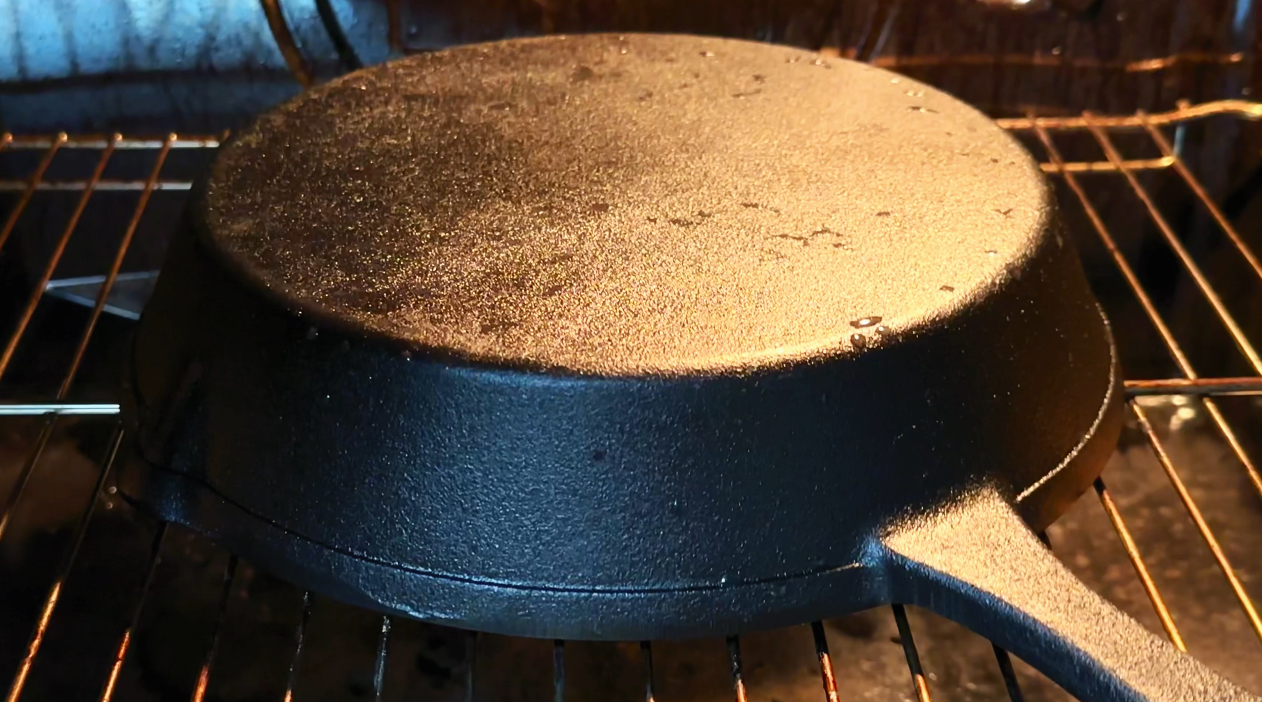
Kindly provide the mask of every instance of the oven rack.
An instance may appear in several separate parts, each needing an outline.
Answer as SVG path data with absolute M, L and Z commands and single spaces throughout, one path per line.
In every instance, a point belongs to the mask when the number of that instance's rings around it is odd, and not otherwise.
M 1142 181 L 1142 173 L 1172 171 L 1228 240 L 1258 285 L 1262 285 L 1262 264 L 1180 154 L 1184 129 L 1195 121 L 1211 118 L 1262 119 L 1262 103 L 1227 100 L 1180 107 L 1172 112 L 1000 119 L 999 125 L 1027 138 L 1039 153 L 1042 170 L 1065 185 L 1072 196 L 1061 203 L 1066 210 L 1078 207 L 1180 372 L 1178 377 L 1125 380 L 1129 411 L 1234 595 L 1251 631 L 1262 641 L 1262 617 L 1183 477 L 1196 468 L 1175 463 L 1141 398 L 1147 396 L 1181 396 L 1202 406 L 1252 487 L 1262 498 L 1262 475 L 1217 399 L 1224 396 L 1262 395 L 1262 356 Z M 30 203 L 47 192 L 72 191 L 79 197 L 0 353 L 0 381 L 24 340 L 38 306 L 47 301 L 45 292 L 91 198 L 118 192 L 139 193 L 131 217 L 103 276 L 98 295 L 55 394 L 49 397 L 22 397 L 0 390 L 0 417 L 38 417 L 39 433 L 9 494 L 0 496 L 0 539 L 4 534 L 61 416 L 75 414 L 112 425 L 112 435 L 85 512 L 78 518 L 73 539 L 49 588 L 15 675 L 7 684 L 6 702 L 18 702 L 62 596 L 65 583 L 100 505 L 109 503 L 110 476 L 122 439 L 118 403 L 75 401 L 75 379 L 146 208 L 155 192 L 189 190 L 191 181 L 164 176 L 164 165 L 176 149 L 215 149 L 226 135 L 125 136 L 120 134 L 2 135 L 0 151 L 31 151 L 35 165 L 20 179 L 0 180 L 0 192 L 17 198 L 0 228 L 0 250 L 5 246 Z M 1103 177 L 1121 181 L 1141 204 L 1149 226 L 1211 309 L 1252 374 L 1239 377 L 1201 377 L 1125 255 L 1116 231 L 1107 226 L 1084 180 Z M 1169 640 L 1182 650 L 1188 648 L 1111 491 L 1101 477 L 1093 487 Z M 130 623 L 115 639 L 112 669 L 101 671 L 101 702 L 112 700 L 157 569 L 171 528 L 165 522 L 156 529 L 148 569 L 130 614 Z M 216 623 L 193 689 L 192 702 L 203 702 L 212 673 L 239 562 L 234 556 L 227 558 Z M 933 697 L 905 608 L 891 606 L 916 700 L 927 702 Z M 821 685 L 826 702 L 836 702 L 846 695 L 837 685 L 825 627 L 818 621 L 811 624 Z M 283 699 L 290 702 L 308 637 L 308 623 L 317 596 L 304 591 Z M 88 177 L 63 180 L 45 177 L 58 154 L 72 150 L 96 153 L 96 164 Z M 150 154 L 148 175 L 139 179 L 104 178 L 110 159 L 125 150 Z M 390 652 L 391 616 L 382 616 L 371 693 L 380 701 Z M 735 702 L 748 700 L 739 636 L 725 641 Z M 1070 161 L 1062 155 L 1062 139 L 1086 136 L 1104 157 Z M 1024 699 L 1009 655 L 995 646 L 995 660 L 1013 702 Z M 565 641 L 553 642 L 554 700 L 563 702 L 566 686 Z M 655 700 L 653 643 L 641 642 L 644 700 Z M 474 700 L 474 664 L 467 665 L 465 700 Z M 478 635 L 465 635 L 470 662 L 477 653 Z M 1137 148 L 1134 134 L 1148 139 Z

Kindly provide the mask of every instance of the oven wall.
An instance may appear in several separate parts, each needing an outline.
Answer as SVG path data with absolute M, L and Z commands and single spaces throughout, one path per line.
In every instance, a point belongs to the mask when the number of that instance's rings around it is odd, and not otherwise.
M 1256 79 L 1252 57 L 1259 30 L 1252 0 L 678 0 L 277 0 L 300 54 L 318 77 L 332 76 L 357 62 L 371 64 L 406 52 L 431 50 L 458 43 L 551 32 L 600 31 L 671 31 L 735 36 L 829 50 L 895 68 L 944 88 L 993 113 L 1156 110 L 1171 108 L 1179 98 L 1195 101 L 1247 95 Z M 10 130 L 160 129 L 215 130 L 233 126 L 297 90 L 258 0 L 0 0 L 0 123 Z M 331 35 L 344 36 L 340 53 Z M 1168 65 L 1150 60 L 1174 56 Z

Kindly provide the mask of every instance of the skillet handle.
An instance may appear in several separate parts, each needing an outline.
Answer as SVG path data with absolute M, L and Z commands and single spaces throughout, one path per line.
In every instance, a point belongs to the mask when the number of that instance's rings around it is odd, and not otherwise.
M 1162 702 L 1261 701 L 1166 642 L 1095 594 L 1070 573 L 1037 539 L 1003 496 L 988 487 L 972 492 L 936 513 L 910 518 L 885 533 L 878 541 L 893 601 L 918 605 L 963 624 L 1027 661 L 1072 694 L 1087 702 L 1120 700 Z

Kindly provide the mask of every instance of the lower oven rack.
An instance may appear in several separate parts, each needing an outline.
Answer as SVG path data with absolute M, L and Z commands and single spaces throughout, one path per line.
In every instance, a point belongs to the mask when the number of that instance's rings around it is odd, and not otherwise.
M 1203 412 L 1250 486 L 1262 497 L 1262 475 L 1221 401 L 1231 396 L 1262 396 L 1262 359 L 1243 326 L 1144 182 L 1149 173 L 1166 173 L 1186 188 L 1252 277 L 1250 284 L 1262 285 L 1262 264 L 1185 160 L 1180 150 L 1187 127 L 1206 119 L 1251 120 L 1262 118 L 1262 104 L 1232 100 L 1182 106 L 1168 113 L 1001 119 L 999 124 L 1025 140 L 1040 159 L 1041 167 L 1062 189 L 1062 208 L 1077 210 L 1153 330 L 1178 373 L 1174 378 L 1126 379 L 1133 431 L 1144 439 L 1234 597 L 1248 628 L 1262 641 L 1262 620 L 1244 582 L 1185 478 L 1198 467 L 1177 464 L 1150 405 L 1151 398 L 1181 398 L 1176 404 Z M 17 135 L 0 133 L 0 154 L 29 151 L 31 167 L 17 179 L 0 180 L 0 195 L 13 204 L 0 229 L 0 247 L 5 247 L 30 204 L 50 192 L 79 193 L 28 298 L 20 303 L 16 326 L 0 347 L 0 383 L 22 344 L 35 343 L 28 331 L 40 305 L 49 303 L 47 292 L 90 199 L 130 194 L 137 199 L 111 259 L 102 261 L 95 299 L 66 367 L 55 377 L 56 391 L 47 396 L 26 396 L 0 385 L 0 416 L 11 422 L 22 416 L 34 437 L 7 495 L 0 493 L 0 540 L 4 536 L 54 434 L 57 423 L 69 415 L 113 427 L 86 510 L 79 515 L 7 689 L 7 702 L 20 700 L 81 549 L 101 509 L 126 508 L 115 500 L 109 478 L 122 438 L 116 402 L 76 401 L 75 380 L 102 316 L 147 206 L 156 193 L 188 191 L 191 181 L 168 175 L 164 167 L 174 151 L 216 149 L 224 135 Z M 1150 245 L 1165 246 L 1237 351 L 1248 375 L 1201 376 L 1127 255 L 1135 246 L 1119 244 L 1119 231 L 1107 224 L 1093 196 L 1101 178 L 1111 180 L 1137 200 Z M 100 701 L 113 699 L 161 561 L 180 557 L 170 551 L 170 533 L 181 528 L 156 524 L 147 566 L 123 628 L 111 642 L 113 666 L 100 672 Z M 1166 635 L 1179 649 L 1189 649 L 1114 495 L 1103 478 L 1095 480 L 1095 493 Z M 226 556 L 215 622 L 192 687 L 192 702 L 206 699 L 240 566 L 236 557 Z M 893 604 L 892 613 L 916 700 L 930 701 L 933 676 L 923 666 L 906 609 Z M 283 700 L 292 700 L 312 632 L 309 625 L 317 597 L 304 591 L 290 646 Z M 827 702 L 850 696 L 838 684 L 825 626 L 811 623 L 820 684 Z M 392 617 L 382 617 L 367 694 L 381 700 L 391 648 Z M 49 172 L 59 154 L 88 151 L 97 158 L 88 175 L 56 179 Z M 111 159 L 126 151 L 144 152 L 149 162 L 146 177 L 135 179 L 107 177 Z M 738 636 L 725 641 L 733 695 L 738 702 L 749 698 Z M 552 650 L 554 700 L 562 702 L 566 693 L 566 643 L 558 640 Z M 1024 700 L 1012 659 L 995 646 L 995 661 L 1011 700 Z M 652 702 L 656 695 L 652 642 L 640 643 L 643 698 Z M 465 700 L 473 701 L 479 636 L 466 633 Z M 1099 156 L 1085 159 L 1065 157 L 1064 141 L 1085 140 Z

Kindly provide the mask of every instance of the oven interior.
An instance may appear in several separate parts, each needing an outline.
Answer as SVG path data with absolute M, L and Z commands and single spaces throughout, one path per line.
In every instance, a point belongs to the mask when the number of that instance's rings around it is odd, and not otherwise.
M 180 527 L 159 522 L 115 496 L 111 474 L 120 445 L 117 386 L 130 330 L 147 294 L 187 192 L 226 134 L 256 108 L 364 60 L 473 40 L 547 31 L 613 30 L 697 31 L 792 43 L 881 65 L 948 89 L 991 113 L 1034 154 L 1051 180 L 1121 350 L 1129 400 L 1127 428 L 1101 481 L 1045 534 L 1050 547 L 1082 580 L 1128 613 L 1247 689 L 1262 694 L 1262 621 L 1253 603 L 1262 593 L 1262 458 L 1262 197 L 1260 104 L 1250 101 L 1257 22 L 1249 2 L 892 2 L 740 4 L 743 14 L 697 2 L 666 10 L 657 3 L 471 3 L 460 10 L 424 2 L 361 3 L 374 22 L 346 23 L 355 3 L 336 3 L 345 36 L 309 42 L 315 20 L 267 0 L 249 9 L 274 42 L 270 63 L 243 84 L 234 73 L 206 90 L 207 105 L 231 91 L 241 110 L 172 109 L 174 98 L 130 105 L 125 95 L 209 79 L 205 76 L 58 77 L 0 82 L 0 218 L 0 680 L 8 699 L 275 700 L 409 699 L 496 700 L 813 700 L 1059 700 L 1067 695 L 1027 666 L 952 622 L 900 605 L 788 629 L 714 640 L 611 643 L 544 641 L 467 633 L 359 610 L 283 583 Z

